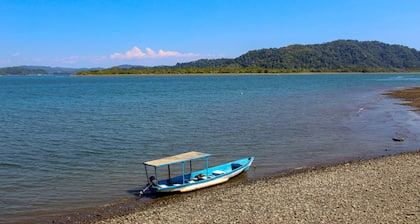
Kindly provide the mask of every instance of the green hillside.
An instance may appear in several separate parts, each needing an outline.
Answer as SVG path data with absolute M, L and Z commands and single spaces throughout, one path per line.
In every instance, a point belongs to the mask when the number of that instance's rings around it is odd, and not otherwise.
M 294 69 L 338 69 L 353 68 L 376 69 L 407 69 L 420 68 L 420 52 L 414 49 L 399 45 L 391 45 L 375 41 L 368 41 L 362 42 L 350 40 L 339 40 L 323 44 L 307 45 L 293 45 L 281 48 L 274 48 L 251 51 L 235 59 L 234 62 L 242 67 L 252 67 Z
M 178 73 L 182 74 L 187 73 L 271 73 L 294 72 L 391 72 L 414 71 L 420 71 L 420 52 L 415 49 L 400 45 L 392 45 L 375 41 L 339 40 L 322 44 L 304 45 L 292 45 L 280 48 L 263 49 L 250 51 L 234 59 L 203 59 L 186 63 L 179 63 L 174 66 L 158 67 L 134 67 L 125 69 L 117 67 L 110 69 L 85 72 L 80 72 L 81 75 L 88 74 L 157 74 Z

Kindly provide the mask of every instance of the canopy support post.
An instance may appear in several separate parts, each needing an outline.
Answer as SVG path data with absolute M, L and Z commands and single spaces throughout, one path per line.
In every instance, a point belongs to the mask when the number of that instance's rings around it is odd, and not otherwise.
M 168 165 L 168 183 L 171 184 L 172 183 L 171 178 L 170 165 Z
M 156 183 L 158 184 L 159 183 L 158 180 L 157 172 L 157 168 L 155 166 L 155 175 Z
M 182 184 L 186 183 L 185 182 L 185 173 L 184 175 L 185 171 L 184 173 L 185 164 L 184 166 L 185 162 L 182 162 Z
M 148 174 L 147 165 L 144 165 L 146 174 L 147 182 L 149 184 L 150 184 L 149 175 Z
M 206 177 L 208 177 L 208 157 L 206 157 Z

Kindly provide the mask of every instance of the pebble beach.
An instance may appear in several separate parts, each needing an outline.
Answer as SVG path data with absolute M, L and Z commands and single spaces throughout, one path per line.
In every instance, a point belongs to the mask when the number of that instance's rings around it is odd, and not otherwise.
M 273 177 L 241 183 L 225 184 L 204 190 L 181 195 L 165 200 L 158 200 L 148 206 L 133 211 L 127 214 L 119 215 L 94 221 L 94 223 L 258 223 L 420 223 L 420 150 L 417 151 L 367 160 L 343 163 L 331 166 L 310 168 L 296 169 L 288 173 Z M 401 98 L 409 102 L 414 102 L 419 98 L 420 88 L 413 88 L 406 91 L 400 90 L 388 94 L 392 97 Z M 418 106 L 412 103 L 414 107 Z
M 263 179 L 246 183 L 221 185 L 207 190 L 190 193 L 177 198 L 166 201 L 160 201 L 143 210 L 97 222 L 98 223 L 258 223 L 419 223 L 420 219 L 420 151 L 352 163 L 346 163 L 334 166 L 317 168 L 299 171 L 293 174 Z

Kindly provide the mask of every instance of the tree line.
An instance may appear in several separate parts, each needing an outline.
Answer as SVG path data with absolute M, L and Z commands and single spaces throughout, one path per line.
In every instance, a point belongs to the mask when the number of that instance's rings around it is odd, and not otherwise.
M 291 45 L 286 47 L 255 50 L 250 51 L 234 59 L 203 59 L 191 62 L 183 63 L 179 63 L 173 66 L 147 67 L 127 67 L 121 68 L 117 66 L 110 69 L 87 71 L 77 73 L 80 75 L 115 75 L 122 74 L 126 75 L 133 74 L 207 74 L 230 73 L 291 73 L 314 72 L 395 72 L 420 71 L 420 52 L 415 49 L 400 45 L 392 45 L 375 41 L 338 40 L 322 44 L 304 45 Z

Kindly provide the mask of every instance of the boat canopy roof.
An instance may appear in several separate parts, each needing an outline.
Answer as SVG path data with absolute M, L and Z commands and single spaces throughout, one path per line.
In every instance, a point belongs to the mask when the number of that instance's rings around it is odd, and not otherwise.
M 189 161 L 197 159 L 204 158 L 211 156 L 211 154 L 204 153 L 192 151 L 189 152 L 180 154 L 163 158 L 146 162 L 144 162 L 145 165 L 157 167 L 162 166 L 178 163 L 183 163 L 181 162 Z

